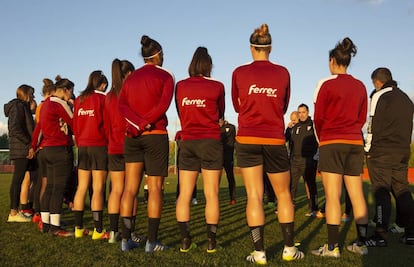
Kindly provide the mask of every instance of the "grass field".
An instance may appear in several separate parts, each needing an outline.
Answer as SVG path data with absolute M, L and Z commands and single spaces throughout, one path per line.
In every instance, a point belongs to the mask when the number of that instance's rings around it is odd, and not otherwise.
M 194 240 L 199 247 L 188 253 L 182 253 L 178 251 L 180 245 L 179 232 L 175 217 L 175 199 L 176 177 L 172 176 L 166 178 L 165 187 L 165 202 L 159 235 L 160 240 L 170 246 L 169 251 L 147 255 L 142 248 L 124 253 L 120 251 L 120 244 L 109 244 L 103 241 L 92 241 L 89 237 L 78 240 L 71 238 L 57 238 L 38 232 L 35 223 L 6 223 L 9 207 L 9 190 L 11 174 L 0 174 L 0 266 L 252 266 L 245 261 L 245 257 L 253 250 L 245 217 L 245 209 L 246 201 L 244 188 L 240 177 L 237 177 L 237 204 L 232 207 L 229 203 L 226 178 L 222 180 L 220 193 L 221 205 L 221 214 L 218 234 L 218 238 L 221 248 L 216 254 L 206 254 L 206 239 L 204 219 L 204 200 L 202 189 L 201 178 L 198 183 L 198 197 L 199 204 L 192 206 L 191 232 Z M 296 236 L 295 241 L 301 243 L 300 247 L 305 253 L 305 258 L 299 261 L 291 262 L 282 262 L 281 255 L 283 244 L 279 224 L 272 208 L 265 207 L 266 218 L 265 237 L 265 244 L 269 266 L 376 266 L 414 266 L 414 247 L 403 245 L 398 242 L 399 235 L 390 234 L 391 241 L 388 248 L 369 249 L 369 255 L 364 257 L 342 250 L 341 258 L 337 259 L 321 258 L 311 255 L 311 250 L 326 242 L 327 233 L 324 220 L 305 217 L 307 209 L 307 201 L 304 195 L 303 183 L 301 181 L 296 206 L 295 224 Z M 340 230 L 342 243 L 348 243 L 356 237 L 354 222 L 341 224 Z M 138 206 L 137 231 L 141 234 L 146 234 L 146 207 L 143 203 Z M 65 208 L 63 219 L 68 224 L 68 229 L 72 230 L 74 219 L 72 214 Z M 371 216 L 373 212 L 372 196 L 369 183 L 364 183 Z M 85 227 L 93 228 L 91 212 L 85 211 Z M 318 181 L 320 201 L 323 200 L 322 184 Z M 109 227 L 106 215 L 104 224 Z

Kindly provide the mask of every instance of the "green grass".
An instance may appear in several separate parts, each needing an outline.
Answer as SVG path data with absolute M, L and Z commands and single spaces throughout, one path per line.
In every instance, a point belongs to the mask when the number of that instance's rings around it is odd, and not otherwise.
M 165 189 L 165 202 L 158 238 L 171 247 L 169 251 L 147 255 L 141 248 L 125 253 L 120 252 L 120 244 L 109 244 L 103 241 L 93 241 L 88 238 L 77 240 L 73 238 L 57 238 L 38 232 L 35 223 L 7 223 L 9 199 L 10 174 L 0 174 L 0 266 L 252 266 L 245 261 L 245 257 L 253 250 L 245 217 L 245 209 L 246 201 L 244 188 L 240 177 L 237 177 L 237 203 L 234 207 L 229 204 L 226 178 L 222 179 L 220 194 L 221 204 L 221 214 L 218 235 L 218 240 L 222 249 L 212 255 L 206 253 L 206 239 L 204 217 L 204 200 L 201 179 L 199 179 L 198 196 L 199 204 L 192 206 L 191 232 L 194 240 L 199 247 L 188 253 L 182 253 L 178 251 L 180 245 L 179 232 L 175 217 L 175 195 L 176 177 L 172 176 L 166 178 Z M 380 248 L 370 249 L 369 255 L 364 257 L 343 251 L 340 259 L 321 258 L 311 255 L 310 250 L 314 249 L 326 242 L 327 233 L 324 220 L 308 218 L 304 216 L 307 210 L 307 201 L 304 195 L 303 183 L 300 184 L 296 205 L 295 226 L 296 233 L 295 242 L 301 242 L 301 248 L 305 253 L 305 259 L 293 262 L 282 262 L 281 257 L 283 242 L 278 221 L 272 209 L 265 207 L 266 218 L 265 243 L 269 266 L 404 266 L 413 266 L 414 258 L 414 248 L 403 245 L 398 242 L 398 235 L 390 234 L 391 241 L 388 248 Z M 341 240 L 345 243 L 352 241 L 356 236 L 354 222 L 340 225 Z M 143 203 L 138 206 L 137 231 L 141 234 L 146 234 L 146 207 Z M 66 208 L 62 219 L 69 225 L 68 229 L 72 230 L 74 220 L 71 214 Z M 373 206 L 369 183 L 364 184 L 371 213 L 373 212 Z M 93 224 L 90 212 L 85 211 L 85 227 L 93 228 Z M 322 201 L 322 186 L 318 180 L 318 186 Z M 106 216 L 104 223 L 108 228 L 108 221 Z M 142 191 L 139 197 L 142 200 Z

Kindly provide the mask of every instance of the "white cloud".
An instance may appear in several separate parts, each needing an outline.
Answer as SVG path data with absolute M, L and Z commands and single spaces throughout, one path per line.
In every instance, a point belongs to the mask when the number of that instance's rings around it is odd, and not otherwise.
M 8 128 L 7 123 L 5 123 L 0 121 L 0 135 L 1 135 L 8 132 Z

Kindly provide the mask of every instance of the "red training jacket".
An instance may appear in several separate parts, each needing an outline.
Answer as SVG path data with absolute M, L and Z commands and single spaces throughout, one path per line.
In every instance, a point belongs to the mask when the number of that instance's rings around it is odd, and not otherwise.
M 85 96 L 81 102 L 81 96 L 79 96 L 75 99 L 74 108 L 74 124 L 73 131 L 75 136 L 75 140 L 78 147 L 101 146 L 107 146 L 107 139 L 106 134 L 104 128 L 103 116 L 105 99 L 105 93 L 95 90 L 92 94 Z
M 218 122 L 219 118 L 223 118 L 225 106 L 224 95 L 224 86 L 221 82 L 205 77 L 199 76 L 197 77 L 190 77 L 177 83 L 175 94 L 175 99 L 177 111 L 180 119 L 181 127 L 181 140 L 212 139 L 221 140 L 220 129 Z
M 319 141 L 320 145 L 331 143 L 363 144 L 362 135 L 362 128 L 366 121 L 367 109 L 367 92 L 363 83 L 349 74 L 341 74 L 337 75 L 333 75 L 319 82 L 314 97 L 315 106 L 314 117 L 314 125 Z
M 288 70 L 284 67 L 273 63 L 267 60 L 261 61 L 254 61 L 248 64 L 240 66 L 234 70 L 232 77 L 232 100 L 235 111 L 239 113 L 238 120 L 238 131 L 236 139 L 239 143 L 256 144 L 276 144 L 280 145 L 285 144 L 284 128 L 284 115 L 288 107 L 290 95 L 290 76 Z

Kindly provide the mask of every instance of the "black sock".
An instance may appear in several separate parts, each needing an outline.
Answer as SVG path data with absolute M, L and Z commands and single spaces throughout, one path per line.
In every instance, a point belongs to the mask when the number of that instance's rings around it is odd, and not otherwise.
M 216 238 L 217 228 L 218 230 L 218 225 L 216 224 L 207 224 L 207 237 L 210 239 L 214 239 Z
M 121 224 L 122 232 L 122 238 L 126 240 L 131 239 L 131 217 L 122 217 L 122 226 Z
M 263 240 L 264 234 L 264 225 L 262 225 L 258 226 L 250 227 L 250 231 L 252 242 L 253 240 L 255 250 L 258 251 L 264 251 L 264 238 Z
M 280 225 L 281 229 L 285 244 L 285 246 L 292 247 L 294 246 L 294 223 L 292 222 L 288 223 L 280 223 Z
M 135 232 L 136 222 L 136 216 L 137 215 L 131 217 L 131 233 Z
M 328 236 L 328 249 L 331 250 L 338 246 L 339 242 L 339 225 L 337 225 L 327 224 Z
M 186 222 L 178 222 L 178 224 L 180 231 L 181 235 L 181 239 L 188 238 L 190 238 L 190 225 L 188 221 Z
M 24 210 L 29 210 L 30 208 L 30 204 L 28 203 L 24 204 L 21 204 L 21 209 Z
M 160 218 L 148 218 L 148 240 L 149 242 L 153 242 L 157 241 L 158 235 L 158 231 L 160 222 Z
M 97 232 L 101 233 L 103 230 L 103 211 L 101 210 L 99 211 L 94 211 L 92 212 L 94 223 L 95 228 Z
M 118 232 L 119 228 L 119 213 L 115 213 L 113 214 L 109 214 L 108 217 L 109 215 L 110 230 L 116 232 Z
M 360 246 L 364 244 L 366 240 L 367 236 L 367 234 L 368 224 L 357 224 L 356 222 L 357 234 L 358 239 L 357 244 Z
M 77 227 L 79 229 L 83 229 L 83 215 L 84 211 L 83 210 L 79 211 L 75 210 L 72 212 L 74 213 L 75 221 L 75 227 Z

